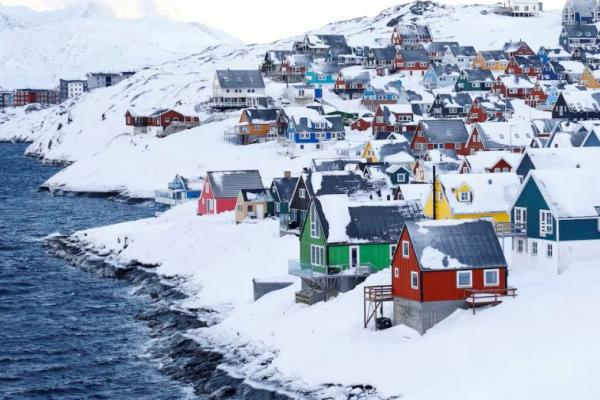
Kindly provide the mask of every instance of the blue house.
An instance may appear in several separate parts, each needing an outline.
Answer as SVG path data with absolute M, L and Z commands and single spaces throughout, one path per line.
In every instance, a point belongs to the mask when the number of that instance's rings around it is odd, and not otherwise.
M 600 147 L 600 137 L 598 133 L 595 128 L 591 128 L 591 129 L 587 136 L 586 136 L 581 144 L 581 147 Z
M 337 64 L 331 63 L 313 63 L 310 68 L 305 74 L 306 84 L 313 85 L 319 87 L 324 85 L 327 86 L 335 84 L 340 68 Z
M 274 202 L 275 214 L 279 219 L 280 223 L 280 233 L 283 234 L 287 233 L 290 217 L 290 205 L 299 177 L 292 177 L 290 172 L 286 171 L 283 177 L 273 179 L 270 189 L 272 197 Z
M 204 181 L 203 177 L 191 178 L 187 178 L 177 174 L 172 181 L 168 183 L 168 190 L 155 190 L 155 203 L 159 212 L 179 204 L 192 200 L 197 200 L 200 196 Z
M 565 80 L 565 69 L 560 63 L 552 61 L 547 61 L 549 62 L 544 63 L 540 79 L 545 80 Z
M 600 187 L 590 183 L 598 181 L 598 171 L 593 169 L 584 169 L 577 168 L 560 170 L 533 170 L 527 177 L 511 209 L 512 217 L 516 230 L 522 236 L 516 236 L 513 241 L 513 264 L 518 267 L 519 265 L 538 267 L 560 272 L 574 263 L 596 260 L 600 257 Z
M 546 100 L 543 104 L 545 109 L 546 108 L 550 108 L 551 109 L 553 107 L 557 100 L 559 95 L 559 91 L 557 87 L 553 86 L 546 90 L 546 92 L 548 96 Z
M 294 144 L 296 148 L 301 150 L 310 149 L 321 149 L 324 142 L 336 141 L 345 139 L 345 131 L 341 115 L 323 115 L 322 108 L 317 108 L 312 107 L 286 107 L 280 112 L 280 117 L 287 121 L 287 128 L 286 135 L 288 142 Z

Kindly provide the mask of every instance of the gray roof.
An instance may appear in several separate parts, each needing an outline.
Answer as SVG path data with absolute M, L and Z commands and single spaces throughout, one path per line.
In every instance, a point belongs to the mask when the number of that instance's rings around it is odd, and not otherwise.
M 451 51 L 454 56 L 472 56 L 472 57 L 476 56 L 477 52 L 473 46 L 464 46 L 459 45 L 455 46 L 449 46 Z
M 445 107 L 464 107 L 469 106 L 473 103 L 472 97 L 467 93 L 463 92 L 454 93 L 450 94 L 441 93 L 436 96 L 436 100 L 440 100 Z
M 598 36 L 598 30 L 595 24 L 581 24 L 579 25 L 566 25 L 563 27 L 567 34 L 571 38 L 594 38 Z
M 285 59 L 289 64 L 290 66 L 297 67 L 304 67 L 309 68 L 313 62 L 314 61 L 312 56 L 311 55 L 299 54 L 290 54 L 285 57 Z
M 570 4 L 574 9 L 578 13 L 583 16 L 592 16 L 596 4 L 596 0 L 570 0 L 564 5 Z
M 264 122 L 277 120 L 277 118 L 279 111 L 278 109 L 259 109 L 253 108 L 251 109 L 246 109 L 245 111 L 248 115 L 251 123 L 255 121 L 264 121 Z
M 321 179 L 321 185 L 318 191 L 315 194 L 312 184 L 312 174 L 309 174 L 306 181 L 306 185 L 311 195 L 345 194 L 350 195 L 361 193 L 369 194 L 370 193 L 374 194 L 385 188 L 385 181 L 372 181 L 365 178 L 360 174 L 352 172 L 348 172 L 347 174 L 322 174 Z
M 334 63 L 314 63 L 311 65 L 311 69 L 315 72 L 323 74 L 329 74 L 334 75 L 339 73 L 340 69 L 339 65 Z
M 459 223 L 448 223 L 448 221 L 429 221 L 421 223 L 407 222 L 406 226 L 418 261 L 422 270 L 467 269 L 473 269 L 507 267 L 507 263 L 492 223 L 488 221 L 478 220 Z M 444 254 L 440 265 L 435 264 L 435 258 L 423 257 L 425 250 L 431 248 Z M 457 260 L 460 265 L 449 266 L 449 260 Z
M 346 39 L 344 35 L 334 34 L 318 34 L 314 36 L 316 36 L 325 44 L 329 46 L 336 47 L 348 47 L 348 45 Z
M 442 65 L 438 64 L 432 64 L 432 66 L 437 76 L 448 75 L 455 73 L 457 74 L 461 72 L 457 65 L 447 64 Z
M 469 135 L 464 123 L 461 119 L 434 119 L 430 120 L 421 120 L 420 125 L 427 138 L 429 143 L 447 143 L 451 142 L 456 143 L 466 143 Z
M 337 115 L 333 116 L 325 116 L 324 118 L 332 124 L 331 127 L 317 128 L 314 127 L 309 124 L 309 119 L 302 117 L 297 121 L 294 120 L 294 128 L 299 132 L 304 132 L 308 131 L 315 132 L 343 132 L 345 131 L 342 119 L 342 117 Z
M 398 51 L 404 61 L 428 62 L 429 62 L 429 58 L 427 52 L 423 50 L 419 49 L 402 49 Z
M 285 177 L 281 178 L 273 178 L 273 185 L 276 187 L 280 202 L 287 202 L 291 201 L 292 196 L 299 178 L 297 177 L 290 177 L 288 178 Z
M 503 50 L 489 50 L 485 51 L 481 51 L 481 54 L 485 60 L 507 60 L 508 58 L 506 54 Z
M 376 60 L 385 60 L 387 61 L 394 60 L 395 57 L 397 52 L 395 47 L 393 46 L 387 46 L 389 47 L 379 48 L 371 48 L 370 51 L 370 56 L 371 56 Z
M 207 175 L 215 198 L 233 198 L 237 197 L 241 189 L 254 189 L 263 187 L 262 179 L 258 170 L 232 170 L 230 171 L 208 171 Z
M 459 44 L 458 42 L 450 41 L 433 41 L 435 42 L 428 43 L 425 47 L 427 51 L 432 52 L 440 52 L 445 51 L 446 47 L 453 46 L 458 46 Z
M 386 157 L 405 152 L 404 153 L 412 154 L 412 150 L 408 141 L 404 141 L 402 142 L 398 142 L 386 144 L 382 146 L 379 152 L 378 156 L 381 161 L 385 161 Z
M 254 189 L 241 189 L 242 198 L 247 202 L 272 202 L 273 198 L 271 193 L 269 189 L 261 188 L 256 188 Z
M 340 171 L 344 171 L 347 165 L 353 165 L 362 162 L 361 159 L 313 159 L 313 168 L 315 172 L 323 172 Z
M 478 69 L 463 69 L 462 73 L 466 74 L 468 81 L 472 82 L 476 82 L 495 81 L 494 75 L 490 70 Z
M 517 62 L 519 66 L 524 67 L 533 67 L 542 68 L 543 66 L 542 62 L 536 57 L 535 57 L 514 56 L 515 61 Z
M 257 70 L 217 70 L 216 72 L 221 88 L 264 88 L 265 86 L 261 72 Z
M 387 205 L 360 205 L 348 207 L 348 212 L 350 216 L 350 221 L 346 228 L 346 233 L 348 238 L 373 243 L 396 243 L 399 239 L 400 235 L 405 224 L 410 221 L 420 220 L 424 218 L 420 201 L 405 201 Z M 315 197 L 315 205 L 325 237 L 329 237 L 329 224 L 318 197 Z
M 353 76 L 344 76 L 342 71 L 342 75 L 344 80 L 347 84 L 355 83 L 359 83 L 366 84 L 370 82 L 370 73 L 365 71 L 360 73 Z

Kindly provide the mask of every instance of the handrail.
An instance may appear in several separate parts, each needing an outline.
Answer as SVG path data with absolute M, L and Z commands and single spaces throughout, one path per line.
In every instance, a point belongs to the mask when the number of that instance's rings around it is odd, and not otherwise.
M 473 314 L 475 314 L 475 308 L 478 303 L 482 305 L 489 304 L 497 304 L 501 302 L 500 298 L 509 296 L 516 297 L 516 293 L 517 289 L 513 287 L 508 287 L 504 288 L 475 289 L 465 289 L 465 300 L 471 307 L 473 311 Z M 478 301 L 479 300 L 485 300 L 483 301 Z

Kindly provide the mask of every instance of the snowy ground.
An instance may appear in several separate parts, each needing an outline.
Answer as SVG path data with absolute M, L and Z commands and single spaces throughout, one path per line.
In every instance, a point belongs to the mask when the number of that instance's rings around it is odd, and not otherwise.
M 297 258 L 298 240 L 293 236 L 278 237 L 276 221 L 235 225 L 232 213 L 209 217 L 195 217 L 193 202 L 164 213 L 161 217 L 94 229 L 75 234 L 99 249 L 120 252 L 112 261 L 126 263 L 132 260 L 161 265 L 157 270 L 161 275 L 186 277 L 184 287 L 191 297 L 185 304 L 190 307 L 210 307 L 221 311 L 222 323 L 192 333 L 198 340 L 228 352 L 231 370 L 256 382 L 276 382 L 289 391 L 309 391 L 336 397 L 347 393 L 351 385 L 366 384 L 375 386 L 380 396 L 401 396 L 408 399 L 544 399 L 589 398 L 589 389 L 595 386 L 596 374 L 592 366 L 600 355 L 596 340 L 600 307 L 600 271 L 593 265 L 574 265 L 563 274 L 511 266 L 509 284 L 518 288 L 518 297 L 493 308 L 483 309 L 474 316 L 468 311 L 458 311 L 422 336 L 402 325 L 380 332 L 362 328 L 362 287 L 330 301 L 309 307 L 295 304 L 293 295 L 299 283 L 252 302 L 251 278 L 287 277 L 287 260 Z M 390 284 L 389 271 L 384 271 L 369 278 L 365 284 Z M 385 304 L 386 315 L 392 312 L 391 304 Z M 338 385 L 326 388 L 322 385 L 331 383 Z

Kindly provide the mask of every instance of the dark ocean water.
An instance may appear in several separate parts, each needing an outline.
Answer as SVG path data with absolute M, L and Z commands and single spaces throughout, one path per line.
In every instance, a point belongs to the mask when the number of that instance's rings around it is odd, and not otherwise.
M 57 197 L 37 191 L 38 185 L 60 169 L 23 157 L 25 144 L 0 143 L 0 399 L 178 399 L 187 397 L 182 386 L 159 372 L 158 365 L 145 356 L 150 340 L 149 328 L 135 319 L 136 315 L 150 307 L 150 300 L 130 295 L 131 288 L 121 281 L 101 278 L 71 267 L 49 253 L 40 239 L 56 232 L 64 234 L 80 229 L 151 216 L 154 209 L 145 205 L 129 205 L 101 199 L 73 197 Z

